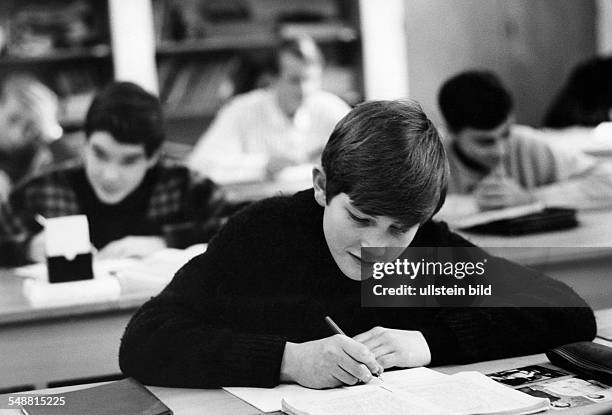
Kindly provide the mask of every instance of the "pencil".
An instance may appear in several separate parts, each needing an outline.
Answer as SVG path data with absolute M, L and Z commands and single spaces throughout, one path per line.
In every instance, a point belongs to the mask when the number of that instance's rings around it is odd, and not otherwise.
M 35 217 L 36 222 L 43 227 L 45 227 L 46 219 L 45 217 L 40 214 L 36 214 Z

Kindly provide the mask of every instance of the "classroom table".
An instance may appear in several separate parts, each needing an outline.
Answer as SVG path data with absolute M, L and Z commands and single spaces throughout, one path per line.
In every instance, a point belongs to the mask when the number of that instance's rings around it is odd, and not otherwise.
M 462 231 L 457 231 L 474 244 L 487 249 L 495 255 L 499 255 L 527 266 L 533 267 L 556 279 L 564 282 L 574 288 L 595 309 L 611 307 L 612 277 L 609 272 L 612 268 L 612 210 L 578 211 L 579 226 L 570 229 L 516 236 L 485 235 Z
M 0 270 L 0 356 L 12 356 L 0 361 L 0 389 L 23 385 L 32 385 L 38 388 L 44 387 L 51 382 L 119 374 L 117 356 L 120 338 L 129 319 L 136 309 L 150 297 L 152 293 L 137 293 L 123 296 L 117 301 L 91 303 L 86 305 L 34 308 L 29 305 L 21 292 L 22 279 L 14 276 L 10 270 Z M 515 237 L 496 237 L 463 233 L 468 238 L 478 245 L 493 247 L 523 247 L 517 251 L 523 255 L 513 259 L 538 268 L 547 274 L 570 285 L 595 309 L 611 307 L 612 278 L 609 274 L 612 267 L 612 232 L 612 212 L 581 212 L 579 216 L 581 226 L 568 230 Z M 565 251 L 549 250 L 551 246 L 564 247 Z
M 149 386 L 148 388 L 172 410 L 175 415 L 252 415 L 261 413 L 255 408 L 221 389 L 194 389 L 170 388 Z M 475 370 L 484 373 L 488 373 L 535 364 L 540 364 L 549 362 L 544 354 L 515 357 L 464 365 L 448 366 L 433 368 L 447 374 L 452 374 L 463 371 Z M 546 413 L 558 413 L 566 415 L 583 414 L 603 414 L 612 412 L 612 401 L 580 408 L 567 409 L 560 412 L 550 411 Z M 595 312 L 599 328 L 612 328 L 612 308 Z M 91 385 L 79 385 L 67 387 L 51 389 L 37 392 L 44 393 L 59 393 L 93 386 Z M 12 415 L 21 413 L 17 410 L 0 410 L 0 414 Z M 612 342 L 597 338 L 596 342 L 612 346 Z M 4 397 L 0 396 L 0 404 Z
M 119 340 L 131 316 L 139 306 L 151 296 L 150 292 L 123 295 L 117 301 L 103 301 L 77 305 L 61 306 L 32 307 L 22 293 L 23 279 L 14 275 L 11 270 L 0 270 L 0 357 L 0 389 L 18 386 L 32 385 L 38 388 L 43 387 L 52 382 L 120 374 L 117 360 Z

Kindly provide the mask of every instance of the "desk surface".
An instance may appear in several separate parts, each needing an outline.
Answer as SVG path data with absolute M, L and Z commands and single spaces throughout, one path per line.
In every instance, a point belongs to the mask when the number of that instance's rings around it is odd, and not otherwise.
M 202 389 L 190 389 L 155 387 L 147 387 L 173 411 L 175 415 L 198 415 L 202 414 L 221 415 L 252 415 L 260 413 L 257 409 L 226 392 L 219 389 L 210 390 Z M 484 373 L 490 373 L 523 366 L 548 362 L 544 354 L 533 355 L 483 362 L 467 365 L 440 367 L 435 369 L 447 374 L 452 374 L 463 371 L 475 370 Z M 593 405 L 586 407 L 564 410 L 560 413 L 567 415 L 580 414 L 603 414 L 612 412 L 612 402 Z M 45 390 L 39 392 L 52 393 L 59 393 L 93 386 L 91 385 L 80 385 L 70 387 Z M 17 410 L 0 411 L 0 413 L 13 414 L 20 414 Z
M 457 231 L 464 237 L 476 245 L 487 248 L 505 248 L 506 257 L 526 265 L 536 265 L 544 263 L 559 263 L 563 262 L 587 260 L 599 258 L 612 258 L 612 210 L 604 210 L 596 211 L 578 211 L 578 220 L 579 224 L 576 228 L 517 236 L 508 236 L 477 234 L 464 231 Z M 493 254 L 500 254 L 498 250 Z
M 142 293 L 126 295 L 122 295 L 118 300 L 93 302 L 85 304 L 53 306 L 47 306 L 39 308 L 32 307 L 22 293 L 23 278 L 15 276 L 11 270 L 0 269 L 0 325 L 54 319 L 64 317 L 69 317 L 108 312 L 113 312 L 137 309 L 141 305 L 153 294 L 149 293 Z

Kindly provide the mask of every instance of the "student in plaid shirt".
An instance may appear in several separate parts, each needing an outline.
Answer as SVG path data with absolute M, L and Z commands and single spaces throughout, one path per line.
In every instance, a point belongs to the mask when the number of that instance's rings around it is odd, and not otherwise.
M 221 191 L 211 180 L 197 177 L 184 166 L 172 163 L 160 156 L 160 148 L 164 139 L 164 133 L 161 106 L 158 99 L 138 86 L 128 82 L 113 83 L 97 95 L 87 113 L 85 124 L 86 142 L 81 160 L 62 165 L 45 173 L 31 177 L 14 188 L 7 202 L 0 207 L 0 264 L 11 265 L 45 259 L 43 227 L 37 221 L 37 215 L 47 218 L 79 214 L 87 214 L 92 242 L 101 255 L 110 257 L 143 256 L 167 246 L 162 234 L 171 226 L 186 228 L 192 237 L 203 237 L 197 231 L 206 223 L 219 222 L 218 218 L 227 211 L 228 206 Z

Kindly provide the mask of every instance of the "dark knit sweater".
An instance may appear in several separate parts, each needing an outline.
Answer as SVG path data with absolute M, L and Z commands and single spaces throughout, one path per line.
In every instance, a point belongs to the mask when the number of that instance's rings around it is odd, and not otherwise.
M 430 346 L 433 365 L 469 362 L 542 352 L 548 348 L 569 342 L 592 339 L 595 334 L 595 321 L 591 310 L 569 287 L 533 271 L 508 262 L 505 267 L 518 287 L 537 283 L 551 298 L 541 298 L 541 304 L 552 304 L 559 299 L 577 308 L 361 308 L 360 303 L 360 283 L 344 276 L 333 260 L 324 238 L 322 223 L 323 209 L 315 202 L 310 189 L 290 197 L 277 197 L 256 203 L 232 218 L 211 242 L 207 251 L 184 266 L 162 293 L 145 304 L 130 321 L 122 340 L 119 359 L 122 372 L 147 384 L 180 387 L 256 386 L 267 387 L 277 385 L 285 342 L 301 342 L 330 336 L 331 332 L 324 322 L 324 315 L 331 315 L 348 335 L 355 335 L 376 326 L 421 331 Z M 411 246 L 470 246 L 469 242 L 449 231 L 445 224 L 430 221 L 422 225 Z

